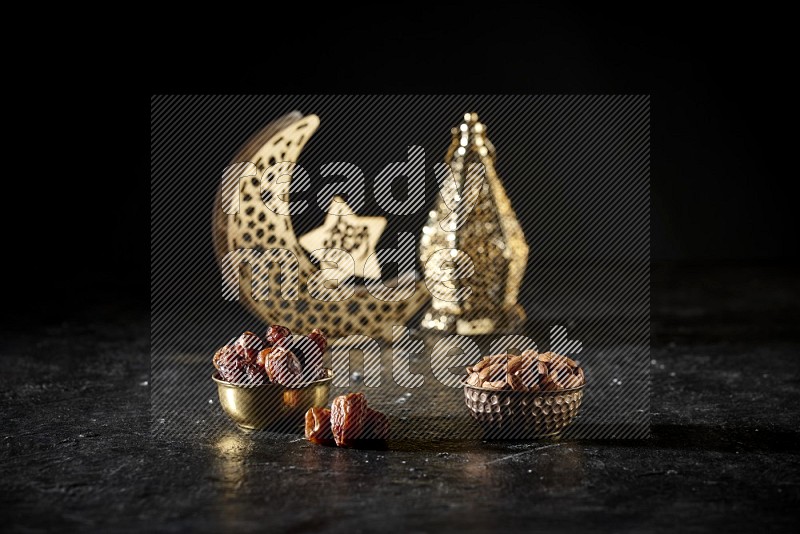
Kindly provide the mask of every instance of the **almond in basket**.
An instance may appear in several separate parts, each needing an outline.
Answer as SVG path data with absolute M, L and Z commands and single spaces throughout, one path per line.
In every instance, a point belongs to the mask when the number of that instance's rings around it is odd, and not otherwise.
M 526 351 L 520 355 L 501 354 L 485 357 L 478 362 L 466 368 L 468 375 L 466 382 L 470 386 L 496 390 L 506 390 L 535 392 L 540 391 L 556 391 L 578 387 L 584 384 L 584 372 L 578 363 L 570 358 L 553 352 L 538 353 L 534 351 Z

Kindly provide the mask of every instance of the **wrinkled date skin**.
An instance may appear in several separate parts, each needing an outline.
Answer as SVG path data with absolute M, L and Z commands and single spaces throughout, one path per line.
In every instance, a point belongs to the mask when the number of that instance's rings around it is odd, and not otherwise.
M 273 349 L 272 347 L 269 347 L 259 352 L 256 360 L 256 364 L 266 369 L 266 361 L 267 357 Z
M 308 336 L 300 341 L 297 345 L 301 352 L 303 359 L 304 379 L 311 381 L 319 379 L 324 377 L 325 373 L 323 365 L 323 355 L 326 344 L 326 340 L 317 328 Z
M 270 346 L 259 336 L 250 331 L 245 331 L 234 341 L 222 347 L 214 354 L 213 363 L 222 379 L 232 383 L 252 385 L 260 385 L 272 382 L 283 385 L 294 385 L 304 381 L 311 381 L 326 377 L 322 356 L 327 344 L 325 334 L 319 329 L 315 329 L 307 336 L 303 337 L 295 352 L 289 349 L 287 341 L 293 335 L 288 327 L 273 324 L 268 330 L 266 337 Z
M 307 337 L 315 343 L 318 347 L 321 353 L 325 352 L 327 345 L 327 339 L 325 333 L 321 329 L 317 328 L 310 333 Z
M 248 331 L 242 334 L 234 343 L 220 348 L 215 354 L 213 360 L 214 365 L 224 380 L 234 383 L 244 383 L 258 385 L 266 383 L 267 377 L 263 367 L 257 363 L 259 351 L 264 348 L 264 343 L 258 336 Z
M 245 369 L 246 365 L 242 359 L 237 358 L 229 363 L 221 365 L 219 368 L 219 373 L 222 379 L 231 383 L 241 383 L 245 381 L 246 374 Z
M 255 334 L 249 331 L 246 331 L 238 338 L 234 344 L 235 350 L 238 355 L 245 360 L 245 363 L 254 363 L 258 354 L 264 347 L 264 342 Z
M 233 347 L 226 345 L 217 350 L 213 358 L 213 364 L 216 369 L 219 370 L 223 367 L 231 364 L 237 357 L 237 355 Z
M 221 348 L 215 353 L 213 361 L 215 367 L 223 380 L 234 383 L 244 381 L 246 374 L 245 368 L 247 364 L 244 358 L 239 355 L 234 346 L 228 345 Z
M 291 336 L 291 332 L 289 328 L 279 325 L 272 325 L 268 328 L 267 337 L 268 342 L 274 346 L 280 345 L 285 339 Z
M 367 412 L 366 397 L 361 393 L 351 393 L 334 398 L 331 408 L 331 428 L 335 442 L 337 446 L 353 446 L 361 436 Z
M 335 442 L 331 426 L 331 410 L 326 408 L 312 407 L 306 412 L 305 419 L 305 437 L 313 443 L 327 445 L 333 445 Z
M 270 380 L 275 383 L 282 385 L 292 385 L 301 382 L 302 370 L 300 362 L 296 356 L 290 351 L 280 346 L 275 348 L 265 356 L 265 362 L 266 372 Z
M 246 382 L 250 385 L 263 385 L 270 382 L 263 366 L 260 366 L 256 363 L 251 363 L 249 364 L 245 364 L 244 368 L 246 377 Z

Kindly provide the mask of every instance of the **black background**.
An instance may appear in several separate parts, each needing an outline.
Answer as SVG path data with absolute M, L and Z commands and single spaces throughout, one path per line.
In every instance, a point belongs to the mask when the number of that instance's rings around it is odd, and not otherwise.
M 23 134 L 8 128 L 32 153 L 24 160 L 9 149 L 5 156 L 29 166 L 5 179 L 5 262 L 13 274 L 5 280 L 2 322 L 6 430 L 2 522 L 8 529 L 103 528 L 107 520 L 127 528 L 167 521 L 166 529 L 213 530 L 222 518 L 263 530 L 265 524 L 356 530 L 379 525 L 444 531 L 456 525 L 497 527 L 499 518 L 552 527 L 591 525 L 597 530 L 669 528 L 679 524 L 691 529 L 783 529 L 797 523 L 797 247 L 794 187 L 793 88 L 795 18 L 777 10 L 737 12 L 733 4 L 699 13 L 697 5 L 669 4 L 656 13 L 596 7 L 589 11 L 561 4 L 557 8 L 501 12 L 497 5 L 449 6 L 436 13 L 426 7 L 394 4 L 372 21 L 355 20 L 353 7 L 337 3 L 322 27 L 311 25 L 312 8 L 290 14 L 271 4 L 254 14 L 213 9 L 214 22 L 204 26 L 185 19 L 168 27 L 172 47 L 157 38 L 153 25 L 137 27 L 122 46 L 88 34 L 89 49 L 64 53 L 79 32 L 73 24 L 41 61 L 28 60 L 20 44 L 6 51 L 31 63 L 34 71 L 24 77 L 49 93 L 27 106 L 9 98 L 7 112 L 22 110 L 31 129 Z M 464 465 L 476 465 L 473 445 L 444 457 L 412 448 L 391 452 L 402 464 L 379 469 L 375 450 L 369 464 L 342 462 L 339 450 L 265 439 L 232 455 L 207 447 L 155 446 L 149 430 L 148 360 L 150 164 L 144 141 L 151 93 L 398 93 L 651 94 L 652 139 L 653 364 L 653 439 L 639 445 L 585 443 L 586 474 L 574 478 L 566 447 L 479 471 L 480 479 Z M 215 477 L 209 465 L 248 466 L 247 476 Z M 313 474 L 297 484 L 276 468 L 290 462 Z M 519 451 L 480 445 L 477 457 L 494 461 Z M 430 463 L 428 485 L 408 472 Z M 315 522 L 321 497 L 327 503 L 326 522 Z M 6 88 L 20 92 L 21 76 L 8 76 Z M 530 479 L 529 458 L 546 479 Z M 337 478 L 325 472 L 328 461 L 341 471 Z M 352 509 L 369 514 L 367 523 L 355 514 L 342 520 Z M 26 112 L 46 108 L 46 117 Z
M 142 142 L 151 93 L 428 93 L 651 94 L 652 260 L 697 262 L 792 261 L 797 258 L 793 227 L 795 200 L 788 190 L 793 172 L 778 162 L 790 149 L 791 120 L 784 110 L 792 106 L 783 73 L 788 68 L 785 31 L 773 16 L 768 20 L 744 14 L 675 9 L 633 21 L 627 12 L 591 12 L 568 8 L 538 12 L 461 14 L 457 7 L 435 14 L 426 10 L 397 17 L 392 31 L 380 24 L 357 22 L 342 14 L 329 17 L 325 29 L 306 27 L 302 18 L 279 42 L 256 25 L 247 47 L 232 52 L 217 38 L 191 48 L 160 49 L 160 66 L 148 68 L 149 88 L 133 82 L 134 72 L 122 78 L 119 85 L 76 98 L 63 120 L 81 132 L 81 146 L 65 163 L 79 170 L 51 176 L 45 183 L 48 193 L 44 204 L 78 223 L 71 229 L 45 228 L 56 237 L 47 243 L 46 258 L 57 258 L 59 275 L 54 277 L 52 261 L 31 259 L 23 266 L 29 283 L 6 316 L 25 320 L 28 310 L 41 321 L 60 320 L 85 305 L 115 299 L 146 311 L 149 304 L 149 162 Z M 99 122 L 84 130 L 89 109 L 101 111 Z M 30 243 L 22 231 L 15 233 L 20 247 Z M 96 166 L 80 164 L 86 156 L 98 157 Z
M 292 228 L 298 237 L 323 224 L 325 216 L 316 194 L 327 184 L 342 192 L 341 178 L 322 176 L 319 169 L 333 161 L 348 161 L 364 173 L 364 205 L 358 208 L 359 215 L 388 216 L 375 201 L 375 179 L 388 164 L 407 160 L 409 145 L 424 148 L 424 198 L 406 215 L 390 215 L 376 248 L 396 248 L 399 233 L 408 231 L 414 239 L 425 223 L 438 191 L 433 166 L 442 159 L 451 141 L 451 130 L 467 110 L 478 110 L 497 151 L 496 166 L 532 252 L 518 303 L 538 317 L 582 317 L 622 310 L 647 310 L 649 245 L 648 236 L 648 97 L 611 97 L 618 104 L 605 111 L 607 98 L 450 95 L 442 96 L 317 97 L 313 95 L 271 97 L 154 98 L 156 162 L 152 170 L 152 292 L 156 300 L 189 310 L 203 309 L 211 317 L 230 316 L 233 312 L 220 298 L 220 272 L 211 247 L 211 214 L 222 170 L 245 141 L 267 122 L 293 109 L 318 115 L 321 123 L 298 159 L 308 176 L 310 188 L 292 194 L 293 201 L 309 203 L 307 210 L 292 216 Z M 575 146 L 599 155 L 613 170 L 584 162 Z M 166 304 L 152 314 L 154 331 L 169 313 Z M 385 261 L 381 272 L 387 280 L 397 275 L 397 265 Z M 596 121 L 605 135 L 590 136 Z M 394 193 L 398 199 L 406 198 L 404 184 Z M 555 109 L 561 118 L 553 120 L 549 111 Z M 581 116 L 575 125 L 568 117 Z

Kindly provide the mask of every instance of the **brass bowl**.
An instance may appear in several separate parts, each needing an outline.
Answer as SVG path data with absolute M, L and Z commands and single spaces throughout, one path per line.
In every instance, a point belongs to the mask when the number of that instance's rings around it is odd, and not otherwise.
M 253 386 L 235 384 L 222 380 L 218 372 L 213 373 L 212 378 L 217 385 L 220 404 L 225 412 L 239 427 L 250 430 L 267 429 L 292 433 L 303 426 L 305 412 L 311 407 L 322 407 L 327 405 L 333 373 L 331 369 L 326 368 L 326 378 L 289 387 L 272 383 Z
M 575 388 L 553 391 L 528 392 L 508 390 L 495 390 L 471 386 L 464 383 L 465 403 L 473 418 L 480 423 L 488 437 L 508 439 L 523 439 L 538 438 L 557 435 L 572 422 L 578 413 L 581 403 L 585 384 Z

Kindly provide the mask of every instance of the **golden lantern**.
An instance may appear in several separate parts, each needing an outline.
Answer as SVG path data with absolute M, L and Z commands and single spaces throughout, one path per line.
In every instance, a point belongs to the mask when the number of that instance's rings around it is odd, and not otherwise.
M 486 126 L 478 121 L 477 113 L 467 113 L 460 125 L 452 129 L 452 140 L 444 161 L 450 169 L 439 176 L 441 194 L 430 213 L 421 237 L 420 256 L 426 279 L 443 279 L 422 318 L 421 326 L 424 330 L 469 335 L 487 334 L 511 330 L 525 318 L 524 311 L 517 301 L 527 261 L 529 249 L 520 226 L 504 188 L 495 170 L 495 148 L 486 136 Z M 465 272 L 469 270 L 468 276 L 460 278 L 447 274 Z M 462 263 L 471 261 L 472 270 Z M 453 261 L 443 261 L 450 254 Z

